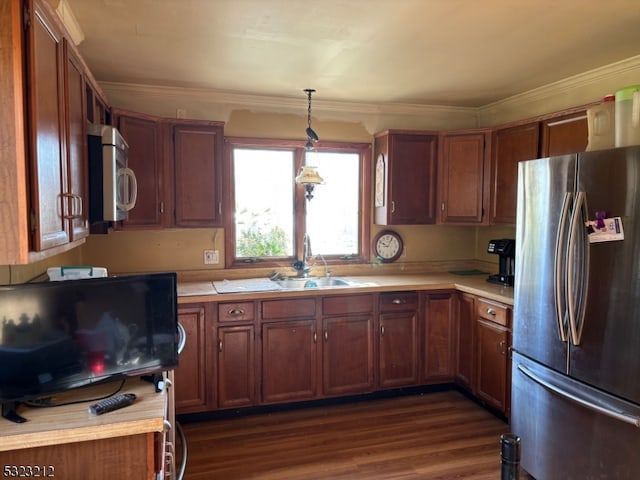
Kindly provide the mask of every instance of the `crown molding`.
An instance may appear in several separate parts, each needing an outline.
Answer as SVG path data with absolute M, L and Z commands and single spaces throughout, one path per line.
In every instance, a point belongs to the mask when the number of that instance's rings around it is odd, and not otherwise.
M 113 93 L 129 95 L 142 95 L 152 97 L 189 99 L 201 102 L 232 105 L 253 109 L 300 112 L 301 105 L 306 105 L 306 100 L 302 97 L 279 97 L 221 91 L 212 89 L 185 87 L 160 86 L 130 83 L 112 82 L 98 82 L 106 94 Z M 463 107 L 432 105 L 389 103 L 374 103 L 331 101 L 314 98 L 313 103 L 314 112 L 328 112 L 351 113 L 369 115 L 383 114 L 421 116 L 430 114 L 459 113 L 475 115 L 476 107 Z
M 640 55 L 607 65 L 555 82 L 488 104 L 477 109 L 477 113 L 480 115 L 485 112 L 497 111 L 537 102 L 543 102 L 551 97 L 564 95 L 570 93 L 575 90 L 599 84 L 614 82 L 621 76 L 638 71 L 640 72 Z M 591 99 L 594 101 L 598 99 Z

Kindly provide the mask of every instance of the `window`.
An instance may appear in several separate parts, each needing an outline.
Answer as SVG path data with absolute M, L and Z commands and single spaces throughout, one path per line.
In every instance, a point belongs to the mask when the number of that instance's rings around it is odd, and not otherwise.
M 272 140 L 228 139 L 227 155 L 228 169 L 231 173 L 231 185 L 229 203 L 232 207 L 226 226 L 230 240 L 227 244 L 227 264 L 246 267 L 247 264 L 288 266 L 303 256 L 303 238 L 306 232 L 310 241 L 312 256 L 321 255 L 325 261 L 333 263 L 368 260 L 369 251 L 370 197 L 370 144 L 324 144 L 313 151 L 306 152 L 302 143 Z M 316 166 L 325 183 L 316 187 L 311 200 L 305 200 L 303 187 L 295 184 L 295 177 L 302 165 Z

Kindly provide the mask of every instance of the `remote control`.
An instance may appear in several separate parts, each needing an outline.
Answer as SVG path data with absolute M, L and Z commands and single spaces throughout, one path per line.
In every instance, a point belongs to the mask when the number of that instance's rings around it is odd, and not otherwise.
M 128 406 L 134 403 L 136 399 L 136 395 L 132 393 L 124 393 L 126 394 L 121 394 L 114 397 L 102 400 L 94 404 L 89 407 L 89 412 L 94 414 L 99 415 L 121 408 Z

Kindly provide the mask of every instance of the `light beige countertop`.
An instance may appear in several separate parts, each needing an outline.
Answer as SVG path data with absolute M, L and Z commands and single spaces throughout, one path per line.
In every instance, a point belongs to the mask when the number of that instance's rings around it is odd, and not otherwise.
M 100 415 L 91 414 L 88 409 L 96 400 L 89 400 L 81 403 L 44 408 L 35 408 L 21 405 L 16 412 L 28 420 L 24 423 L 17 424 L 3 418 L 0 419 L 0 452 L 38 447 L 119 437 L 163 431 L 167 397 L 163 392 L 157 393 L 153 384 L 136 378 L 127 380 L 120 393 L 136 393 L 137 399 L 133 404 L 127 407 Z M 81 388 L 54 395 L 56 403 L 78 401 L 110 394 L 119 386 L 119 382 L 109 382 L 97 386 Z
M 431 273 L 429 274 L 409 274 L 374 275 L 362 276 L 338 275 L 338 277 L 357 283 L 357 286 L 338 286 L 322 288 L 309 288 L 298 290 L 289 290 L 247 291 L 239 293 L 217 293 L 213 281 L 180 282 L 178 286 L 178 300 L 179 304 L 215 301 L 230 301 L 294 297 L 301 296 L 337 294 L 346 294 L 408 290 L 425 291 L 456 290 L 480 296 L 513 306 L 513 288 L 486 282 L 487 274 L 471 275 L 459 275 L 448 273 Z M 259 279 L 263 281 L 269 279 Z

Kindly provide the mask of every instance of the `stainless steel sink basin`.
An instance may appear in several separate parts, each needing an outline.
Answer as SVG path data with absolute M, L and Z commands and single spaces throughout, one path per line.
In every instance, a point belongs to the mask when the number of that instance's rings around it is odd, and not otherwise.
M 322 288 L 344 286 L 358 286 L 358 283 L 350 281 L 346 279 L 338 277 L 310 277 L 306 278 L 300 277 L 290 277 L 282 279 L 276 281 L 283 289 L 299 289 Z

